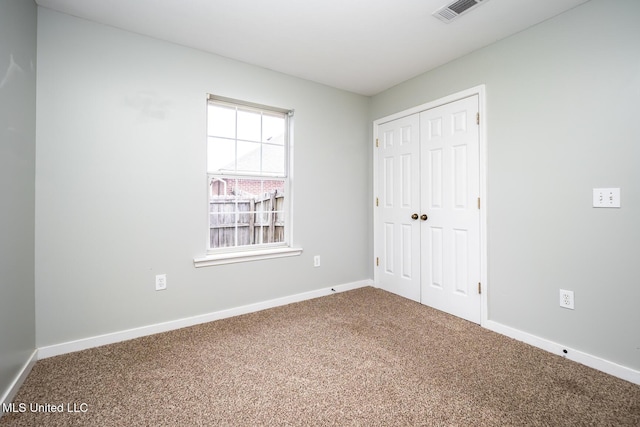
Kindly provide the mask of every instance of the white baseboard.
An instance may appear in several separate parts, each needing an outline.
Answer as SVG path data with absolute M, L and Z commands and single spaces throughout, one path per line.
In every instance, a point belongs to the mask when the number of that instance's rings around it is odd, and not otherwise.
M 640 385 L 640 371 L 635 370 L 595 356 L 568 347 L 510 327 L 494 321 L 488 320 L 483 326 L 493 331 L 544 350 L 554 354 L 559 355 L 576 362 L 606 373 L 638 385 Z
M 73 352 L 182 328 L 267 309 L 329 295 L 336 292 L 342 292 L 368 286 L 376 286 L 372 280 L 363 280 L 279 298 L 229 309 L 152 325 L 96 336 L 39 348 L 37 352 L 37 360 Z M 488 319 L 483 325 L 485 328 L 552 353 L 561 356 L 632 383 L 640 385 L 640 371 L 635 370 L 536 336 Z M 13 397 L 33 366 L 36 360 L 36 352 L 34 354 L 12 386 L 0 402 L 6 402 Z
M 77 340 L 38 348 L 38 358 L 42 359 L 123 341 L 209 322 L 222 319 L 272 308 L 328 295 L 337 292 L 342 292 L 368 286 L 373 286 L 373 280 L 363 280 L 293 295 L 238 307 L 157 324 L 150 325 Z
M 0 406 L 5 403 L 9 403 L 13 401 L 19 389 L 22 385 L 31 371 L 36 362 L 38 358 L 38 351 L 39 350 L 35 349 L 27 360 L 18 374 L 5 392 L 0 398 Z M 1 406 L 0 409 L 0 417 L 2 417 L 3 413 Z

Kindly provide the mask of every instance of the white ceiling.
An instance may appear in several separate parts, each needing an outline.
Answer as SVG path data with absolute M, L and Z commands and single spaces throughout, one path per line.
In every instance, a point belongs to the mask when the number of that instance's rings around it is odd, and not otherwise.
M 559 14 L 589 0 L 486 0 L 482 5 L 446 25 L 431 14 L 452 0 L 35 0 L 41 6 L 134 32 L 202 50 L 360 94 L 373 95 L 399 83 Z

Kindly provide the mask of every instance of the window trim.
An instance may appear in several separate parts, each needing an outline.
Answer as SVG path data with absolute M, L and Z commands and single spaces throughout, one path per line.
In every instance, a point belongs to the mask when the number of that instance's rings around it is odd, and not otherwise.
M 287 118 L 287 139 L 285 147 L 285 180 L 286 208 L 284 238 L 285 242 L 218 248 L 209 248 L 209 237 L 207 233 L 205 248 L 205 256 L 195 257 L 193 261 L 195 268 L 260 260 L 297 256 L 303 252 L 302 248 L 293 246 L 293 199 L 292 194 L 293 180 L 292 165 L 293 143 L 293 118 L 294 110 L 275 107 L 209 94 L 207 94 L 207 107 L 210 102 L 224 103 L 236 106 L 240 106 L 286 114 Z M 207 178 L 207 195 L 206 200 L 207 216 L 207 225 L 209 220 L 209 197 L 208 193 L 209 171 L 205 166 L 205 174 Z M 241 177 L 231 174 L 225 175 L 230 178 Z M 269 179 L 265 175 L 263 179 Z
M 211 94 L 207 94 L 207 102 L 211 101 L 221 103 L 225 103 L 235 107 L 236 106 L 242 106 L 260 110 L 266 110 L 286 114 L 293 117 L 294 109 L 289 109 L 277 107 L 235 99 Z
M 196 268 L 252 261 L 288 257 L 300 255 L 304 250 L 298 247 L 284 246 L 278 247 L 247 250 L 238 250 L 231 252 L 223 252 L 208 254 L 206 256 L 193 259 Z

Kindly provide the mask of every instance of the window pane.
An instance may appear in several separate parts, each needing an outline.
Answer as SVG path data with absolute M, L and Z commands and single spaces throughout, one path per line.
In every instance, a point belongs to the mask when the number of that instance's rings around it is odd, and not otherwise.
M 285 118 L 281 115 L 276 116 L 268 114 L 264 114 L 263 119 L 263 124 L 262 141 L 267 142 L 279 144 L 284 144 L 285 124 Z
M 261 129 L 261 116 L 260 112 L 241 110 L 239 108 L 237 117 L 238 123 L 238 127 L 237 138 L 240 139 L 254 141 L 260 141 Z
M 260 173 L 261 148 L 261 144 L 257 143 L 242 141 L 238 141 L 237 144 L 238 149 L 237 160 L 237 171 L 247 173 Z
M 236 246 L 235 208 L 233 210 L 233 204 L 225 203 L 225 200 L 210 200 L 210 248 L 223 247 L 232 247 Z
M 263 144 L 262 151 L 262 169 L 263 173 L 275 174 L 281 176 L 285 176 L 285 168 L 284 145 L 279 145 Z
M 284 186 L 285 182 L 284 179 L 268 179 L 262 181 L 263 191 L 266 192 L 272 192 L 279 196 L 284 194 Z
M 233 107 L 229 107 L 213 104 L 208 104 L 208 135 L 229 138 L 235 138 L 236 118 L 236 109 Z
M 230 184 L 230 180 L 216 177 L 210 177 L 209 182 L 210 197 L 219 196 L 227 196 L 232 194 L 232 184 Z
M 226 139 L 209 137 L 208 139 L 207 168 L 209 172 L 220 173 L 235 171 L 235 141 Z
M 256 244 L 284 242 L 285 196 L 284 191 L 285 179 L 242 179 L 211 176 L 210 181 L 212 188 L 210 199 L 210 218 L 209 222 L 210 234 L 210 248 L 217 248 L 252 245 Z
M 259 195 L 263 193 L 262 185 L 262 181 L 258 179 L 242 179 L 237 181 L 236 190 L 235 194 L 239 197 L 254 197 Z

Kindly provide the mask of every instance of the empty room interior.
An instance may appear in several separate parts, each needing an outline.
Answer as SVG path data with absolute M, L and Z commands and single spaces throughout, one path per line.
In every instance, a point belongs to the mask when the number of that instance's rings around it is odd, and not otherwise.
M 374 323 L 379 313 L 354 300 L 358 294 L 390 299 L 421 319 L 425 309 L 449 314 L 453 326 L 465 324 L 527 346 L 576 367 L 619 380 L 640 395 L 640 282 L 637 271 L 640 242 L 640 129 L 637 104 L 640 94 L 640 3 L 636 0 L 525 0 L 321 2 L 197 1 L 0 0 L 0 254 L 0 394 L 5 422 L 23 412 L 52 412 L 61 401 L 40 401 L 38 409 L 10 405 L 40 365 L 67 356 L 173 332 L 298 304 L 352 304 Z M 440 116 L 453 110 L 451 130 L 471 129 L 470 148 L 429 148 Z M 242 118 L 261 120 L 256 137 L 241 129 Z M 325 418 L 326 424 L 363 425 L 363 418 L 349 418 Z M 470 228 L 456 223 L 461 205 L 468 207 Z M 634 401 L 625 416 L 640 421 L 640 402 Z M 472 302 L 459 315 L 453 298 Z M 226 216 L 214 209 L 232 209 L 230 224 L 219 226 Z M 451 190 L 454 208 L 439 213 Z M 230 138 L 222 121 L 232 121 Z M 393 151 L 406 143 L 414 151 Z M 437 294 L 451 284 L 449 295 Z

